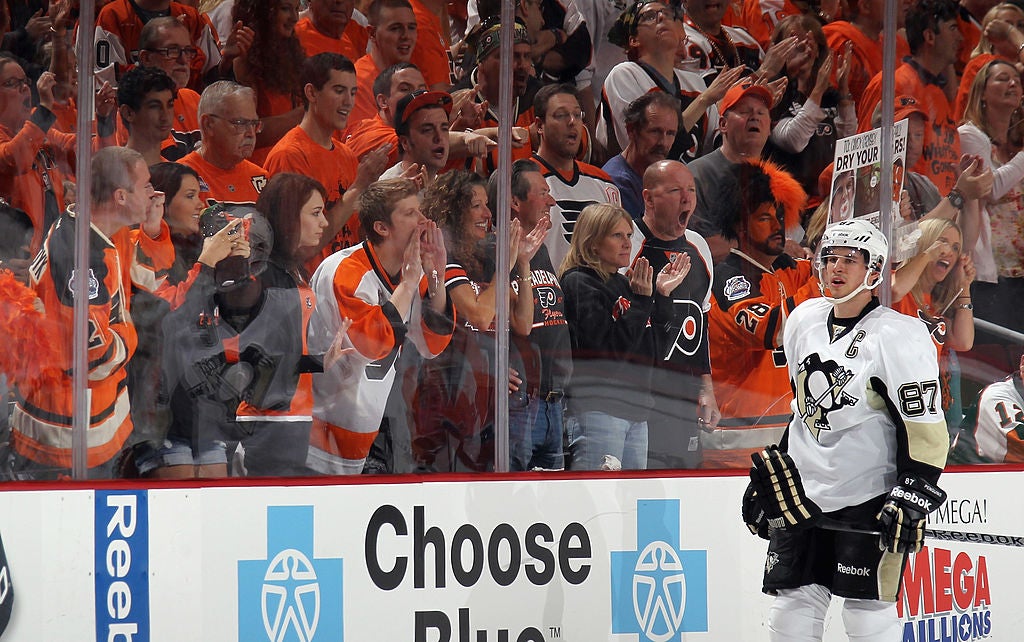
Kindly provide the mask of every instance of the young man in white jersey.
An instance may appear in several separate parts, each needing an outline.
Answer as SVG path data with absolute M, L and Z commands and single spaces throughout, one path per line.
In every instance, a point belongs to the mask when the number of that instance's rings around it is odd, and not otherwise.
M 873 295 L 889 253 L 886 238 L 870 223 L 850 219 L 828 227 L 821 241 L 816 261 L 823 297 L 804 302 L 788 317 L 783 342 L 794 393 L 793 417 L 781 443 L 753 456 L 752 480 L 744 499 L 744 520 L 752 531 L 770 540 L 762 590 L 776 596 L 767 620 L 770 640 L 822 640 L 826 612 L 833 595 L 843 596 L 842 619 L 850 641 L 899 641 L 902 629 L 895 608 L 907 555 L 921 549 L 927 514 L 940 506 L 946 495 L 935 486 L 945 464 L 949 444 L 942 412 L 935 348 L 923 323 L 880 305 Z

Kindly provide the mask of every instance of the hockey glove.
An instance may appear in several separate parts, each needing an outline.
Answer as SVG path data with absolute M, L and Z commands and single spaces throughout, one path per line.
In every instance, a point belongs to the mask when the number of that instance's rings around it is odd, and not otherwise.
M 813 526 L 821 514 L 820 508 L 812 501 L 806 497 L 800 476 L 794 461 L 788 454 L 779 450 L 778 445 L 771 445 L 759 453 L 752 454 L 751 458 L 754 464 L 750 471 L 751 484 L 764 511 L 770 528 L 799 530 Z
M 925 531 L 927 514 L 939 508 L 946 498 L 946 493 L 936 486 L 911 474 L 900 474 L 897 486 L 892 488 L 881 510 L 877 516 L 881 529 L 879 545 L 881 549 L 893 553 L 915 553 L 922 549 Z
M 766 514 L 755 489 L 752 481 L 748 485 L 743 496 L 741 509 L 743 521 L 752 534 L 756 535 L 764 539 L 770 539 L 769 534 L 769 528 Z

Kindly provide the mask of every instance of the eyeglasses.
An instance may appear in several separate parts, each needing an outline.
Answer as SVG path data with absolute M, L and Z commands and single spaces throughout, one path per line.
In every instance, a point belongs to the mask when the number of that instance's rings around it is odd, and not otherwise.
M 172 46 L 164 48 L 151 48 L 146 51 L 157 53 L 169 60 L 175 60 L 182 56 L 186 60 L 191 60 L 196 57 L 198 53 L 198 48 L 191 46 L 182 47 L 176 46 Z
M 672 8 L 663 8 L 661 9 L 656 9 L 646 10 L 638 14 L 637 19 L 637 24 L 649 24 L 657 22 L 658 18 L 661 17 L 668 21 L 675 19 L 676 13 Z
M 25 86 L 27 88 L 31 87 L 31 81 L 26 77 L 19 78 L 12 78 L 0 84 L 4 89 L 11 89 L 18 90 L 21 86 Z
M 568 122 L 572 120 L 582 121 L 584 117 L 584 111 L 580 110 L 576 111 L 559 110 L 551 114 L 551 117 L 557 121 L 562 122 Z
M 231 125 L 236 133 L 244 133 L 250 128 L 254 129 L 255 133 L 258 134 L 263 130 L 263 122 L 259 119 L 254 120 L 240 119 L 229 119 L 213 113 L 207 115 L 227 121 Z

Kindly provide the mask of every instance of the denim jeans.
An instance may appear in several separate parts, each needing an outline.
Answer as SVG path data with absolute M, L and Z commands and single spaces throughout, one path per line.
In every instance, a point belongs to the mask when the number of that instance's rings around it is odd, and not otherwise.
M 648 450 L 648 421 L 635 421 L 619 418 L 600 412 L 591 411 L 579 413 L 573 418 L 566 422 L 569 441 L 572 452 L 572 470 L 599 470 L 606 455 L 613 455 L 621 461 L 623 469 L 646 469 Z
M 527 406 L 518 408 L 510 406 L 509 412 L 510 470 L 515 471 L 531 470 L 536 467 L 548 469 L 564 469 L 564 460 L 562 450 L 563 414 L 561 401 L 549 402 L 531 395 Z

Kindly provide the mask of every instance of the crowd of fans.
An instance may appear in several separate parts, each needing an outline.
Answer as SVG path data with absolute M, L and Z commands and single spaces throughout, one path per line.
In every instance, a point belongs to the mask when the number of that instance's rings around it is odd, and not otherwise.
M 793 398 L 781 343 L 788 313 L 820 292 L 813 255 L 824 225 L 855 211 L 853 176 L 832 176 L 836 140 L 880 126 L 881 41 L 896 39 L 896 119 L 909 121 L 903 190 L 893 194 L 900 223 L 918 227 L 916 249 L 892 271 L 892 307 L 927 324 L 936 345 L 952 450 L 963 461 L 1024 461 L 1024 360 L 1005 334 L 975 346 L 975 316 L 1020 333 L 1024 317 L 1014 311 L 1024 289 L 1024 1 L 902 0 L 897 32 L 883 32 L 884 0 L 639 0 L 516 0 L 511 59 L 502 58 L 499 0 L 166 0 L 114 0 L 98 4 L 95 26 L 79 24 L 77 0 L 0 0 L 0 304 L 9 337 L 35 336 L 1 360 L 9 410 L 1 415 L 0 478 L 55 479 L 72 468 L 73 307 L 81 292 L 88 293 L 88 472 L 91 477 L 196 477 L 478 471 L 495 469 L 496 318 L 502 306 L 509 309 L 509 467 L 518 470 L 748 467 L 750 453 L 782 438 Z M 76 185 L 77 67 L 74 43 L 91 39 L 95 48 L 95 98 L 90 185 Z M 91 216 L 89 272 L 74 263 L 76 201 L 88 201 Z M 990 366 L 986 390 L 961 385 L 962 352 Z M 512 67 L 513 123 L 497 120 L 502 65 Z M 510 209 L 497 211 L 502 168 L 511 165 Z M 495 228 L 508 225 L 507 261 L 498 266 Z M 511 130 L 512 158 L 498 157 L 499 132 Z M 875 183 L 855 197 L 888 198 Z M 498 287 L 501 266 L 509 278 L 507 296 Z

